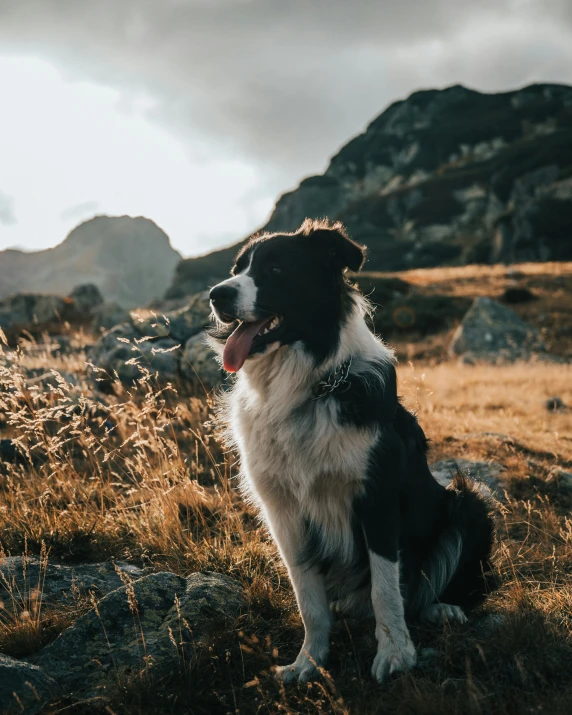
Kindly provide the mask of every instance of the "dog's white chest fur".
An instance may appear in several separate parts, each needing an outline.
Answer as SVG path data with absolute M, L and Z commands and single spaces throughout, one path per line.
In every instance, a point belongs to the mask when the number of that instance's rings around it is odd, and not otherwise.
M 307 387 L 286 391 L 281 390 L 280 384 L 270 384 L 270 389 L 260 390 L 253 389 L 252 382 L 239 382 L 232 397 L 232 432 L 240 452 L 244 488 L 265 514 L 278 510 L 312 522 L 336 543 L 336 548 L 349 558 L 351 554 L 351 526 L 352 502 L 362 490 L 367 468 L 369 452 L 378 437 L 375 429 L 360 428 L 342 423 L 339 418 L 337 401 L 332 399 L 313 400 Z

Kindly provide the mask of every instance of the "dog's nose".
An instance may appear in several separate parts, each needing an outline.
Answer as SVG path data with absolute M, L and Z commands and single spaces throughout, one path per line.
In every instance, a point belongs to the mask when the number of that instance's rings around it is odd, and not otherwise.
M 211 289 L 209 296 L 214 307 L 223 309 L 231 307 L 236 300 L 238 291 L 235 287 L 222 284 Z

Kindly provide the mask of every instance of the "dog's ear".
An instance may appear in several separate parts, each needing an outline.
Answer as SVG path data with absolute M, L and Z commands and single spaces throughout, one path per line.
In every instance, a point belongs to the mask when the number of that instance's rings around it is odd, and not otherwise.
M 341 223 L 325 226 L 314 223 L 305 222 L 302 229 L 312 240 L 321 244 L 321 249 L 331 264 L 342 270 L 347 268 L 353 272 L 358 272 L 364 264 L 366 255 L 366 247 L 359 244 L 349 237 Z

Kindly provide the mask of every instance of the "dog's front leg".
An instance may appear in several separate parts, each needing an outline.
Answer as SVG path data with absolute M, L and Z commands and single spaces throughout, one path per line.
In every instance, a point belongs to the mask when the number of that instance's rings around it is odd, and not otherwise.
M 290 665 L 277 667 L 276 677 L 286 682 L 297 679 L 302 682 L 308 681 L 316 676 L 318 672 L 317 668 L 325 665 L 329 654 L 329 636 L 332 618 L 330 610 L 323 576 L 316 567 L 304 567 L 297 564 L 302 550 L 303 525 L 299 518 L 287 514 L 285 508 L 278 518 L 269 519 L 271 530 L 288 570 L 305 630 L 304 642 L 296 660 Z
M 356 511 L 362 527 L 368 550 L 371 578 L 371 599 L 376 622 L 377 653 L 372 666 L 372 674 L 378 682 L 383 682 L 390 674 L 413 668 L 416 662 L 416 651 L 409 634 L 404 615 L 404 603 L 400 588 L 400 579 L 398 555 L 398 525 L 397 502 L 391 489 L 385 490 L 382 483 L 376 493 L 370 493 L 359 503 Z
M 383 682 L 390 674 L 413 668 L 416 662 L 416 652 L 409 633 L 404 617 L 404 606 L 399 584 L 399 564 L 369 549 L 369 557 L 371 573 L 371 590 L 372 602 L 376 623 L 376 635 L 378 646 L 377 653 L 372 666 L 372 674 L 378 682 Z

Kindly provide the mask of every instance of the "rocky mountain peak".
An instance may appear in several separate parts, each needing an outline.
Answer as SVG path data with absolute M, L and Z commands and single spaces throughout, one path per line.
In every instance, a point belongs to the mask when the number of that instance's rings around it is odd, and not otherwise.
M 572 260 L 572 244 L 569 227 L 572 223 L 572 86 L 553 84 L 535 84 L 516 91 L 488 94 L 457 85 L 440 90 L 422 90 L 392 104 L 335 154 L 324 174 L 304 178 L 296 189 L 280 196 L 263 231 L 294 231 L 306 217 L 315 218 L 326 216 L 344 221 L 352 237 L 369 246 L 368 270 L 403 270 L 416 267 L 530 260 Z M 169 295 L 173 297 L 201 289 L 226 274 L 238 245 L 203 257 L 180 263 Z
M 76 285 L 92 283 L 99 289 L 107 301 L 113 301 L 127 308 L 143 305 L 162 295 L 171 282 L 174 270 L 181 257 L 172 247 L 166 233 L 149 219 L 142 217 L 100 215 L 81 223 L 71 231 L 62 243 L 51 249 L 28 253 L 13 250 L 0 252 L 0 298 L 11 294 L 28 292 L 67 295 Z

